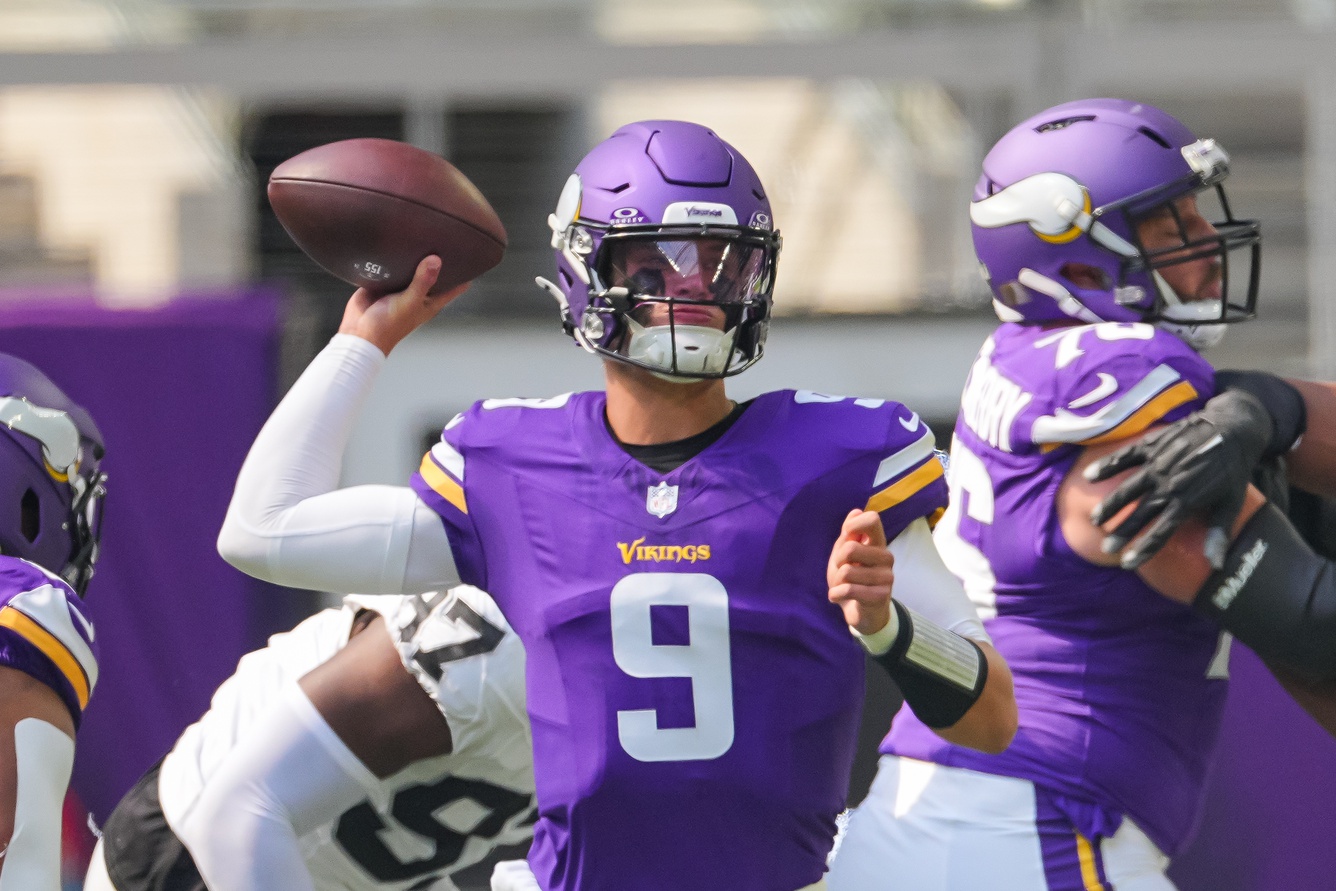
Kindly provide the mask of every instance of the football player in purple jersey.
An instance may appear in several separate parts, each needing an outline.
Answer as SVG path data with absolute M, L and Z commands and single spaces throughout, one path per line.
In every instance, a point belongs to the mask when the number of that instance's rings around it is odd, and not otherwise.
M 900 712 L 882 746 L 883 760 L 869 796 L 852 817 L 828 877 L 832 891 L 886 887 L 890 863 L 901 886 L 930 891 L 984 887 L 1014 891 L 1108 888 L 1164 891 L 1173 887 L 1163 870 L 1192 833 L 1224 703 L 1230 637 L 1218 621 L 1233 604 L 1253 603 L 1257 579 L 1275 586 L 1278 572 L 1247 521 L 1276 512 L 1252 489 L 1224 545 L 1223 569 L 1215 572 L 1203 552 L 1204 524 L 1180 531 L 1163 552 L 1141 563 L 1105 546 L 1091 514 L 1114 483 L 1087 479 L 1086 468 L 1119 447 L 1201 408 L 1215 391 L 1215 371 L 1197 352 L 1219 339 L 1226 324 L 1253 316 L 1261 239 L 1256 223 L 1234 217 L 1222 184 L 1230 169 L 1224 149 L 1153 106 L 1098 98 L 1059 105 L 1016 125 L 988 153 L 970 207 L 975 246 L 1003 323 L 982 347 L 967 380 L 950 456 L 951 505 L 934 534 L 948 565 L 960 576 L 1014 675 L 1021 724 L 1012 747 L 997 756 L 969 751 L 931 734 L 913 714 Z
M 225 558 L 252 574 L 299 587 L 388 593 L 432 589 L 458 575 L 489 590 L 524 645 L 539 816 L 529 861 L 543 891 L 721 888 L 787 891 L 820 886 L 848 782 L 862 697 L 863 644 L 902 678 L 907 700 L 938 732 L 960 744 L 997 752 L 1011 740 L 1015 717 L 1009 671 L 993 651 L 964 592 L 935 553 L 928 526 L 945 502 L 943 474 L 927 425 L 899 403 L 782 390 L 735 404 L 723 382 L 761 359 L 780 243 L 764 188 L 747 160 L 710 130 L 684 121 L 649 121 L 626 125 L 591 151 L 568 180 L 549 219 L 557 275 L 539 283 L 556 299 L 566 333 L 605 366 L 606 390 L 534 399 L 485 399 L 449 423 L 408 487 L 336 488 L 343 444 L 376 373 L 395 345 L 461 291 L 428 298 L 440 261 L 429 256 L 406 291 L 373 301 L 362 291 L 350 299 L 340 332 L 278 407 L 247 457 L 218 544 Z M 825 574 L 833 543 L 840 537 L 884 546 L 896 559 L 894 593 L 875 585 L 828 591 Z M 858 526 L 864 508 L 877 529 Z
M 62 807 L 73 764 L 75 733 L 98 677 L 97 652 L 92 626 L 82 611 L 80 599 L 91 576 L 98 551 L 104 476 L 99 468 L 103 452 L 102 438 L 91 417 L 31 364 L 0 353 L 0 891 L 60 891 Z

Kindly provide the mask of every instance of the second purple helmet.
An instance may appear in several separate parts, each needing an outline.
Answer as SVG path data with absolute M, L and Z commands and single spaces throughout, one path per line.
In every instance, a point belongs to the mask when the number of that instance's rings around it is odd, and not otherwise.
M 975 250 L 994 294 L 994 306 L 1002 320 L 1040 323 L 1058 321 L 1155 321 L 1193 341 L 1191 329 L 1213 329 L 1218 340 L 1218 323 L 1243 320 L 1254 315 L 1260 267 L 1260 234 L 1256 221 L 1234 219 L 1222 184 L 1229 172 L 1229 157 L 1213 139 L 1198 139 L 1181 121 L 1153 106 L 1119 99 L 1090 99 L 1061 104 L 1032 117 L 1007 132 L 988 153 L 970 207 Z M 1158 211 L 1176 215 L 1174 201 L 1190 194 L 1217 198 L 1222 219 L 1210 221 L 1215 234 L 1190 237 L 1179 221 L 1183 241 L 1172 250 L 1148 250 L 1137 237 L 1137 222 Z M 1220 301 L 1188 301 L 1175 294 L 1158 270 L 1207 256 L 1219 264 L 1225 285 Z M 1229 253 L 1239 248 L 1250 252 L 1241 297 L 1231 292 Z M 1075 263 L 1087 273 L 1078 277 L 1063 273 Z
M 97 557 L 105 476 L 100 469 L 103 450 L 102 435 L 87 412 L 71 400 L 35 366 L 13 356 L 0 353 L 0 553 L 25 559 L 61 576 L 82 596 Z
M 646 369 L 665 379 L 685 381 L 729 376 L 744 370 L 761 357 L 768 327 L 775 271 L 781 244 L 764 188 L 748 160 L 706 127 L 682 121 L 645 121 L 622 126 L 582 160 L 567 182 L 549 220 L 557 268 L 556 281 L 537 280 L 559 301 L 564 329 L 588 351 Z

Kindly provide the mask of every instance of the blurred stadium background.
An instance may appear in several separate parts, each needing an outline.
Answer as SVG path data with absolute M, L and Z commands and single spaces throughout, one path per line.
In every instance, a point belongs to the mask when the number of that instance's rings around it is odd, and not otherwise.
M 76 888 L 89 847 L 84 812 L 100 821 L 134 778 L 162 754 L 243 652 L 321 603 L 319 594 L 282 592 L 240 577 L 213 554 L 213 539 L 245 448 L 275 400 L 335 328 L 348 289 L 303 258 L 266 207 L 263 184 L 276 163 L 316 144 L 362 135 L 401 139 L 446 155 L 490 197 L 512 236 L 507 260 L 395 355 L 347 455 L 346 482 L 403 482 L 447 418 L 482 395 L 539 395 L 600 384 L 599 366 L 560 334 L 550 302 L 531 282 L 550 267 L 545 219 L 570 168 L 593 143 L 627 120 L 678 116 L 711 125 L 752 159 L 770 189 L 785 242 L 768 359 L 733 385 L 741 397 L 782 385 L 899 399 L 925 415 L 945 444 L 969 361 L 994 322 L 971 252 L 965 207 L 983 150 L 1021 116 L 1066 99 L 1112 94 L 1159 103 L 1226 146 L 1236 162 L 1229 189 L 1237 211 L 1264 222 L 1261 321 L 1238 327 L 1213 357 L 1216 364 L 1330 378 L 1336 374 L 1336 0 L 0 0 L 0 348 L 33 359 L 94 413 L 107 432 L 112 486 L 104 565 L 90 592 L 106 665 L 81 741 L 69 835 L 69 887 Z M 1174 870 L 1184 889 L 1324 889 L 1336 873 L 1336 746 L 1307 723 L 1248 656 L 1237 653 L 1230 715 L 1200 839 Z M 866 788 L 875 739 L 895 705 L 893 691 L 869 674 L 868 746 L 852 796 Z

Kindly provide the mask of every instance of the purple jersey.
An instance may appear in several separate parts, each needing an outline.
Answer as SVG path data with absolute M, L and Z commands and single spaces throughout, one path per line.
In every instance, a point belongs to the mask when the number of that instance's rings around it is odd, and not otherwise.
M 53 689 L 65 703 L 77 727 L 97 679 L 97 651 L 91 622 L 81 612 L 79 599 L 64 581 L 33 563 L 9 556 L 0 556 L 0 664 L 27 673 Z
M 1155 593 L 1135 573 L 1093 565 L 1071 551 L 1059 528 L 1055 500 L 1065 475 L 1083 447 L 1123 439 L 1198 409 L 1214 390 L 1213 369 L 1174 335 L 1145 324 L 1106 323 L 1059 329 L 1003 324 L 983 347 L 967 382 L 951 455 L 951 507 L 937 529 L 937 543 L 949 567 L 962 577 L 991 637 L 1014 674 L 1020 729 L 1009 750 L 994 757 L 950 746 L 902 710 L 881 751 L 1035 781 L 1061 795 L 1075 824 L 1088 837 L 1109 834 L 1127 814 L 1168 854 L 1176 853 L 1192 830 L 1225 699 L 1226 639 L 1213 623 Z
M 780 391 L 758 397 L 722 437 L 676 470 L 662 475 L 627 455 L 607 431 L 604 393 L 584 393 L 543 400 L 487 400 L 451 422 L 413 480 L 414 488 L 444 519 L 461 576 L 490 592 L 524 642 L 540 817 L 529 862 L 547 890 L 723 888 L 791 891 L 821 878 L 849 777 L 861 707 L 863 658 L 838 609 L 828 601 L 824 571 L 846 513 L 864 505 L 880 511 L 889 537 L 945 505 L 945 486 L 927 426 L 900 404 Z

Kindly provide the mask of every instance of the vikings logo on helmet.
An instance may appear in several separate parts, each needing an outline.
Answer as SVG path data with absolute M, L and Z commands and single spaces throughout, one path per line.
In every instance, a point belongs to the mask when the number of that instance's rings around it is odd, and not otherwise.
M 1229 156 L 1211 139 L 1198 139 L 1182 122 L 1152 106 L 1116 99 L 1092 99 L 1058 105 L 1014 127 L 987 153 L 970 208 L 975 249 L 994 296 L 994 306 L 1000 319 L 1016 322 L 1084 321 L 1156 322 L 1200 348 L 1220 338 L 1219 324 L 1253 317 L 1260 273 L 1260 236 L 1257 222 L 1234 218 L 1222 185 L 1229 172 Z M 1225 283 L 1218 298 L 1198 301 L 1177 293 L 1166 280 L 1167 268 L 1209 258 Z M 1180 235 L 1172 249 L 1153 250 L 1140 243 L 1138 223 L 1159 212 L 1173 217 Z M 1174 203 L 1187 197 L 1218 202 L 1221 219 L 1211 221 L 1210 233 L 1188 233 Z M 1248 283 L 1242 297 L 1232 298 L 1227 284 L 1241 277 Z M 1230 276 L 1231 253 L 1237 251 L 1235 262 L 1246 264 L 1247 274 Z M 1091 271 L 1082 279 L 1066 274 L 1074 265 Z
M 564 329 L 587 351 L 646 369 L 667 380 L 682 381 L 731 376 L 760 359 L 768 328 L 775 267 L 781 243 L 765 192 L 754 170 L 737 151 L 704 126 L 679 121 L 646 121 L 624 126 L 587 155 L 566 183 L 549 222 L 557 265 L 556 281 L 537 280 L 560 304 Z

